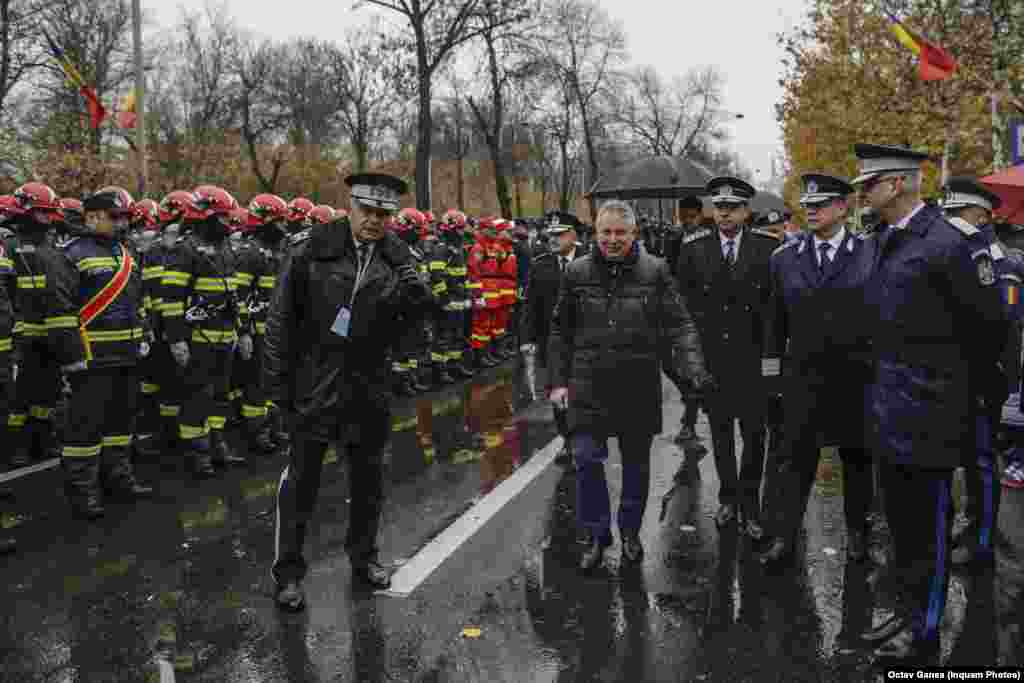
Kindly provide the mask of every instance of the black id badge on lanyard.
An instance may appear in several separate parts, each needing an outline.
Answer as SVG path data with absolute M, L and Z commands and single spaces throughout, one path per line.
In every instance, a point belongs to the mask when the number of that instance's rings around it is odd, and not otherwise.
M 349 338 L 351 327 L 352 312 L 356 295 L 369 268 L 370 263 L 372 259 L 372 255 L 366 258 L 365 262 L 358 264 L 356 277 L 351 297 L 348 305 L 344 305 L 340 308 L 336 317 L 330 328 L 332 333 L 342 338 Z

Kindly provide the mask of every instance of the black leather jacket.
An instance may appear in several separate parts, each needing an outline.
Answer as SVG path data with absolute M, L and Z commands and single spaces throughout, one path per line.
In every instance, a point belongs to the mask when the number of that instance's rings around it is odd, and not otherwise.
M 409 247 L 390 232 L 376 242 L 368 270 L 355 290 L 358 260 L 348 218 L 333 223 L 315 226 L 292 237 L 291 250 L 279 274 L 268 314 L 264 350 L 263 377 L 268 399 L 305 419 L 336 419 L 345 406 L 386 408 L 390 383 L 387 353 L 404 329 L 418 322 L 435 301 L 423 280 L 402 284 L 399 268 L 413 266 Z M 344 306 L 351 310 L 348 337 L 342 337 L 331 330 Z
M 621 264 L 608 263 L 597 249 L 567 265 L 553 316 L 549 345 L 549 361 L 553 387 L 568 386 L 570 428 L 600 435 L 661 432 L 662 398 L 661 359 L 670 357 L 678 373 L 701 388 L 709 383 L 697 330 L 665 261 L 645 253 L 637 245 Z M 671 355 L 659 353 L 666 346 L 671 349 Z

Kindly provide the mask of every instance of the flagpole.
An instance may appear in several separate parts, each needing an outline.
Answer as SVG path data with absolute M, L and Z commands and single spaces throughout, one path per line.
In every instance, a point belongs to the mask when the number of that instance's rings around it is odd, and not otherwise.
M 140 200 L 145 197 L 147 186 L 147 158 L 145 112 L 145 76 L 143 62 L 141 21 L 141 0 L 132 0 L 135 79 L 135 115 L 136 150 L 138 163 L 137 195 Z

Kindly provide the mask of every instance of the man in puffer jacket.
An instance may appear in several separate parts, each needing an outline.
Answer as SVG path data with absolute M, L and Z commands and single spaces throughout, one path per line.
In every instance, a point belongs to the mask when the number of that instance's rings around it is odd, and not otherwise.
M 623 488 L 618 518 L 624 561 L 637 564 L 644 553 L 638 537 L 648 496 L 650 469 L 650 449 L 653 437 L 662 430 L 661 345 L 671 346 L 670 358 L 679 375 L 691 382 L 698 393 L 708 389 L 712 381 L 704 365 L 697 329 L 688 312 L 666 262 L 638 249 L 636 218 L 628 204 L 612 200 L 603 206 L 597 215 L 597 250 L 567 266 L 552 319 L 549 360 L 552 379 L 551 402 L 568 406 L 572 450 L 578 466 L 577 493 L 579 523 L 589 535 L 589 546 L 581 561 L 581 569 L 588 572 L 601 562 L 604 550 L 611 545 L 610 504 L 603 463 L 608 456 L 607 439 L 617 435 L 622 453 Z

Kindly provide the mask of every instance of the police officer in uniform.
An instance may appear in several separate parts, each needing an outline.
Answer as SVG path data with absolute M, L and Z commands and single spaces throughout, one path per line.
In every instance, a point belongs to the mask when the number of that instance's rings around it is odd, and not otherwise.
M 774 520 L 774 543 L 761 558 L 762 564 L 778 566 L 792 555 L 817 470 L 820 446 L 838 444 L 843 466 L 843 492 L 847 531 L 847 552 L 850 562 L 865 559 L 868 511 L 872 495 L 871 461 L 865 442 L 866 395 L 871 369 L 870 340 L 862 322 L 866 316 L 864 293 L 874 262 L 874 242 L 861 240 L 846 227 L 849 207 L 847 199 L 855 189 L 842 179 L 820 174 L 803 175 L 801 205 L 805 208 L 811 231 L 799 240 L 782 245 L 772 254 L 771 264 L 775 333 L 767 356 L 784 361 L 785 439 L 780 448 L 774 449 L 766 487 L 766 518 Z
M 423 312 L 435 303 L 427 285 L 421 278 L 406 243 L 385 228 L 387 220 L 398 208 L 399 197 L 408 190 L 404 181 L 386 174 L 364 173 L 346 178 L 352 189 L 352 218 L 313 228 L 294 237 L 291 253 L 281 272 L 268 316 L 263 375 L 269 398 L 287 413 L 293 440 L 289 466 L 282 473 L 278 490 L 274 564 L 271 572 L 277 585 L 276 602 L 283 610 L 298 611 L 306 605 L 301 583 L 308 567 L 302 549 L 318 493 L 324 453 L 329 443 L 348 435 L 351 491 L 347 548 L 355 580 L 381 590 L 390 586 L 389 571 L 379 562 L 376 542 L 383 495 L 382 451 L 390 435 L 388 348 L 402 330 L 422 322 Z
M 676 274 L 681 291 L 696 319 L 711 374 L 716 378 L 718 389 L 705 400 L 711 426 L 713 449 L 720 485 L 717 525 L 724 526 L 740 519 L 746 532 L 754 539 L 762 538 L 759 497 L 765 454 L 765 413 L 768 394 L 763 376 L 778 374 L 778 366 L 763 362 L 772 331 L 769 258 L 781 240 L 771 232 L 749 226 L 752 214 L 748 204 L 757 191 L 743 180 L 724 176 L 711 179 L 705 189 L 714 206 L 717 229 L 701 229 L 683 239 Z M 739 420 L 743 446 L 738 475 L 735 449 L 734 422 Z
M 890 619 L 862 635 L 866 641 L 880 646 L 875 655 L 878 666 L 937 664 L 940 625 L 943 616 L 949 580 L 949 550 L 952 519 L 952 474 L 971 445 L 971 367 L 977 341 L 1003 324 L 1005 316 L 990 251 L 973 247 L 969 239 L 972 231 L 949 223 L 939 210 L 921 201 L 921 165 L 927 155 L 907 148 L 858 143 L 854 150 L 861 163 L 861 175 L 852 181 L 867 203 L 878 211 L 883 224 L 866 238 L 876 240 L 877 262 L 867 290 L 876 373 L 872 407 L 881 484 L 893 541 L 893 571 L 902 580 L 902 608 Z
M 969 177 L 953 177 L 945 185 L 946 195 L 942 206 L 950 222 L 969 232 L 973 228 L 979 231 L 969 239 L 979 248 L 987 248 L 991 251 L 999 287 L 1005 291 L 1010 332 L 1003 345 L 991 338 L 992 344 L 978 344 L 972 374 L 972 407 L 975 412 L 975 448 L 964 460 L 968 497 L 965 513 L 966 522 L 953 537 L 956 544 L 952 557 L 954 564 L 969 564 L 990 565 L 994 558 L 994 538 L 1001 497 L 1001 487 L 997 471 L 995 435 L 1001 421 L 1002 410 L 1010 393 L 1010 384 L 1003 366 L 1007 361 L 1005 351 L 1007 347 L 1016 347 L 1019 353 L 1019 344 L 1009 344 L 1021 338 L 1018 311 L 1022 268 L 1005 255 L 1005 246 L 998 241 L 992 221 L 993 212 L 1002 205 L 999 197 Z
M 577 241 L 578 218 L 569 213 L 552 213 L 549 226 L 546 232 L 549 239 L 550 251 L 534 258 L 530 268 L 531 276 L 520 334 L 520 349 L 525 356 L 532 356 L 548 369 L 547 353 L 551 321 L 563 275 L 569 264 L 578 258 L 585 256 Z M 556 462 L 561 465 L 569 465 L 573 462 L 569 437 L 568 412 L 564 406 L 553 404 L 554 416 L 559 435 L 564 437 L 563 449 L 556 457 Z
M 180 368 L 183 394 L 179 419 L 179 436 L 196 478 L 214 477 L 213 464 L 224 467 L 245 463 L 245 458 L 234 454 L 225 440 L 223 433 L 229 411 L 228 395 L 232 360 L 237 343 L 245 356 L 252 353 L 252 340 L 245 330 L 239 335 L 242 324 L 235 277 L 235 262 L 227 244 L 230 214 L 237 206 L 235 199 L 222 188 L 202 186 L 193 193 L 193 204 L 186 209 L 185 217 L 191 233 L 181 239 L 167 263 L 161 280 L 163 288 L 162 320 L 165 338 L 175 361 Z
M 153 491 L 135 480 L 131 454 L 139 386 L 139 360 L 150 353 L 148 312 L 144 305 L 145 292 L 140 258 L 126 242 L 135 203 L 127 191 L 118 187 L 105 187 L 83 201 L 88 229 L 62 246 L 64 271 L 57 287 L 65 288 L 78 313 L 72 322 L 84 355 L 83 363 L 68 374 L 71 393 L 63 451 L 66 493 L 76 516 L 92 519 L 104 515 L 103 494 L 133 500 L 150 496 Z

